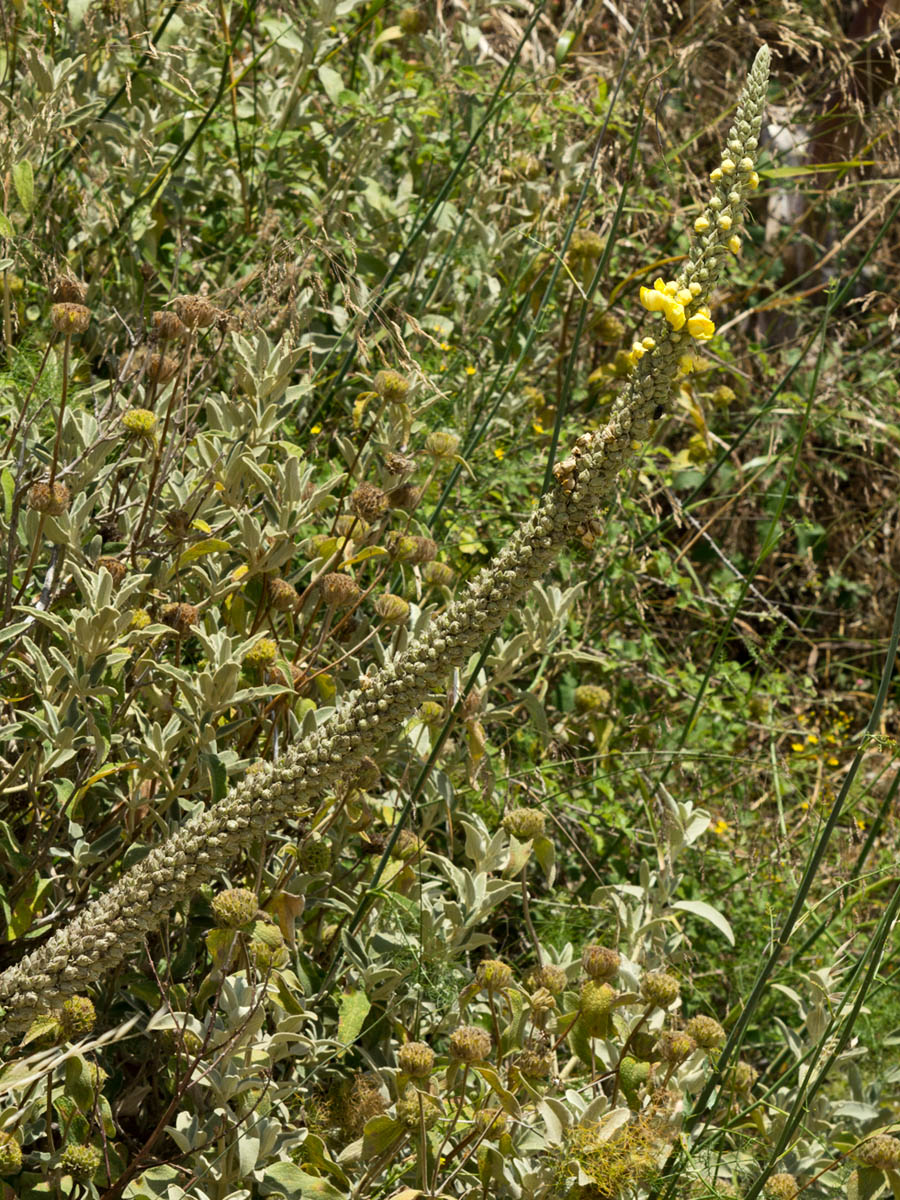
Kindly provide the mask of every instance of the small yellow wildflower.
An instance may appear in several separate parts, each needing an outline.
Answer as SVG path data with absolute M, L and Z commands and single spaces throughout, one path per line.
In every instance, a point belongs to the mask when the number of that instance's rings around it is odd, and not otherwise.
M 759 184 L 759 177 L 756 171 L 752 171 L 747 181 L 747 186 L 751 189 L 756 189 Z
M 317 424 L 312 426 L 310 431 L 312 435 L 316 435 L 322 432 L 322 424 Z
M 720 229 L 726 232 L 731 229 L 732 223 L 732 217 L 726 213 L 719 215 L 717 222 Z
M 449 343 L 445 342 L 440 342 L 440 349 L 445 352 L 450 351 L 451 347 Z
M 814 734 L 809 734 L 806 739 L 808 743 L 814 745 L 818 744 L 819 740 L 818 736 Z
M 856 825 L 859 830 L 865 830 L 866 826 L 866 821 L 861 818 L 856 818 Z
M 477 372 L 476 367 L 470 365 L 465 368 L 465 372 L 467 376 L 474 376 Z
M 545 431 L 545 430 L 542 424 L 539 420 L 532 421 L 532 428 L 535 434 L 542 435 Z
M 839 760 L 833 756 L 831 756 L 826 760 L 828 766 L 833 767 L 838 767 L 840 764 Z
M 716 183 L 720 181 L 723 177 L 723 172 L 720 168 L 716 168 L 710 172 L 710 181 Z
M 505 456 L 505 450 L 501 447 L 497 447 L 494 451 L 494 455 L 498 460 L 502 460 Z
M 800 808 L 806 812 L 810 806 L 808 801 L 802 801 L 800 804 Z
M 831 744 L 837 744 L 837 739 L 833 734 L 828 734 L 825 738 L 826 741 Z
M 688 319 L 687 324 L 688 333 L 694 338 L 699 341 L 707 341 L 712 337 L 715 331 L 715 325 L 708 316 L 698 313 Z
M 695 220 L 694 225 L 694 230 L 699 233 L 705 232 L 709 229 L 710 225 L 708 218 L 704 215 L 702 215 Z
M 728 831 L 729 827 L 728 823 L 724 819 L 719 819 L 712 827 L 712 831 L 714 834 L 721 835 Z
M 736 235 L 732 235 L 727 244 L 732 253 L 736 255 L 740 253 L 741 247 L 741 241 Z
M 733 173 L 735 169 L 735 164 L 729 157 L 722 160 L 720 165 L 722 173 L 726 175 L 729 175 Z
M 802 753 L 805 748 L 803 743 L 792 743 L 791 749 L 797 753 Z
M 641 339 L 641 343 L 645 350 L 649 351 L 655 348 L 656 344 L 655 340 L 652 337 L 648 336 Z

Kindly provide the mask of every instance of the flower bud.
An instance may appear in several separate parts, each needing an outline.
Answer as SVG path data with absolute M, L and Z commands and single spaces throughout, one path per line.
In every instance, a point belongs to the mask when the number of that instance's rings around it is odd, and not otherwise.
M 102 1153 L 96 1146 L 70 1144 L 64 1147 L 60 1156 L 60 1167 L 63 1174 L 69 1175 L 77 1182 L 85 1183 L 92 1180 L 102 1161 Z
M 612 978 L 617 974 L 620 963 L 620 956 L 617 950 L 595 944 L 591 944 L 584 948 L 582 956 L 582 964 L 585 972 L 590 979 L 603 981 Z
M 576 711 L 583 713 L 603 712 L 608 709 L 610 702 L 610 694 L 606 689 L 598 685 L 585 684 L 576 687 L 573 697 Z
M 477 1111 L 473 1118 L 473 1125 L 479 1134 L 484 1134 L 485 1140 L 498 1140 L 507 1129 L 508 1119 L 507 1115 L 501 1108 L 488 1108 Z
M 421 1042 L 410 1042 L 401 1047 L 397 1053 L 398 1066 L 403 1073 L 413 1078 L 424 1078 L 431 1074 L 434 1067 L 435 1057 L 434 1051 L 426 1044 Z
M 258 898 L 252 890 L 245 888 L 232 888 L 219 893 L 212 901 L 213 913 L 219 925 L 224 928 L 237 929 L 244 927 L 255 918 L 259 908 Z
M 640 989 L 641 995 L 647 1003 L 664 1009 L 669 1007 L 680 995 L 680 986 L 678 980 L 673 975 L 663 972 L 648 972 L 642 979 Z
M 295 588 L 287 580 L 277 577 L 267 579 L 266 587 L 271 607 L 277 611 L 291 611 L 296 609 L 299 602 L 299 596 Z
M 659 1037 L 657 1043 L 657 1052 L 662 1060 L 671 1065 L 677 1065 L 685 1061 L 696 1048 L 696 1044 L 691 1037 L 682 1031 L 672 1030 L 665 1030 Z
M 491 1036 L 488 1031 L 478 1026 L 461 1025 L 450 1035 L 449 1044 L 450 1059 L 465 1063 L 471 1063 L 483 1061 L 490 1055 L 492 1043 Z
M 548 963 L 532 970 L 528 977 L 528 986 L 534 990 L 545 989 L 555 996 L 560 995 L 566 987 L 567 981 L 567 976 L 564 968 L 555 964 Z
M 156 415 L 150 410 L 143 408 L 133 408 L 122 414 L 121 423 L 125 430 L 140 437 L 152 437 L 157 421 Z
M 502 826 L 506 832 L 521 840 L 532 839 L 543 835 L 545 831 L 546 819 L 545 815 L 540 809 L 525 807 L 510 810 L 502 819 Z
M 398 1121 L 409 1129 L 415 1129 L 420 1126 L 420 1122 L 424 1120 L 425 1129 L 430 1130 L 437 1124 L 441 1115 L 441 1108 L 439 1100 L 434 1096 L 417 1090 L 411 1086 L 406 1089 L 403 1099 L 396 1104 L 396 1113 Z
M 590 1037 L 601 1037 L 606 1035 L 609 1025 L 609 1020 L 616 994 L 608 984 L 589 980 L 582 986 L 581 997 L 580 1020 Z
M 445 563 L 433 561 L 426 563 L 421 576 L 427 585 L 435 587 L 451 587 L 455 579 L 455 573 L 451 567 Z

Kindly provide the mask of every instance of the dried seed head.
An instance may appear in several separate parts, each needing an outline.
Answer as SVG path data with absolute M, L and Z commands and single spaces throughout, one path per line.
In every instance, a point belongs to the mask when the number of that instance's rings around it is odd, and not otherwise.
M 296 858 L 297 868 L 305 874 L 319 874 L 327 870 L 330 866 L 332 861 L 331 844 L 327 839 L 316 833 L 311 833 L 299 846 Z
M 457 455 L 461 440 L 458 435 L 449 431 L 434 431 L 428 435 L 425 441 L 425 452 L 436 460 L 447 460 L 452 459 Z
M 391 852 L 392 858 L 404 861 L 409 861 L 419 856 L 424 849 L 424 843 L 415 833 L 407 829 L 402 829 L 399 834 Z
M 685 1061 L 696 1048 L 696 1044 L 686 1032 L 674 1030 L 664 1030 L 657 1041 L 657 1052 L 662 1060 L 671 1065 L 676 1065 Z
M 600 234 L 590 230 L 576 229 L 573 233 L 569 243 L 568 252 L 570 258 L 577 261 L 586 261 L 597 260 L 602 256 L 605 246 L 605 240 Z
M 74 996 L 64 1001 L 59 1017 L 59 1021 L 64 1037 L 68 1041 L 84 1036 L 92 1031 L 96 1022 L 96 1013 L 93 1003 L 88 997 L 80 996 Z
M 897 1170 L 900 1165 L 900 1140 L 887 1134 L 878 1134 L 864 1141 L 853 1153 L 853 1158 L 862 1165 L 879 1170 Z
M 758 1077 L 758 1073 L 752 1065 L 740 1059 L 731 1069 L 728 1074 L 728 1083 L 738 1094 L 745 1094 L 750 1092 Z
M 374 607 L 377 614 L 386 625 L 403 624 L 409 617 L 409 604 L 404 598 L 390 593 L 383 593 L 374 600 Z
M 509 811 L 502 820 L 502 826 L 506 832 L 521 840 L 533 839 L 544 835 L 546 823 L 545 814 L 539 809 L 528 807 L 521 807 Z
M 58 275 L 51 284 L 51 299 L 54 304 L 63 303 L 69 303 L 83 306 L 88 292 L 87 284 L 70 275 Z
M 574 701 L 576 710 L 583 713 L 607 711 L 610 701 L 610 693 L 604 688 L 597 685 L 585 684 L 576 688 L 574 694 Z
M 555 964 L 545 964 L 531 971 L 528 977 L 528 987 L 537 990 L 545 989 L 555 996 L 563 992 L 567 983 L 567 976 L 564 968 Z
M 599 342 L 605 345 L 616 345 L 621 341 L 625 333 L 625 325 L 619 317 L 607 310 L 597 319 L 592 328 Z
M 620 954 L 614 949 L 595 944 L 591 944 L 584 948 L 582 956 L 582 965 L 588 977 L 594 980 L 609 980 L 617 974 L 620 963 Z
M 167 341 L 184 340 L 188 332 L 187 328 L 176 312 L 165 310 L 153 312 L 151 319 L 153 334 L 159 341 Z
M 420 1042 L 411 1042 L 399 1048 L 397 1055 L 398 1066 L 403 1073 L 414 1078 L 425 1078 L 432 1072 L 435 1060 L 435 1053 L 427 1044 Z
M 53 516 L 60 515 L 68 510 L 70 499 L 70 492 L 68 486 L 56 480 L 51 487 L 46 481 L 39 481 L 30 488 L 27 497 L 27 505 L 30 509 Z
M 6 1131 L 0 1131 L 0 1175 L 10 1175 L 18 1173 L 21 1169 L 22 1163 L 22 1153 L 20 1145 L 12 1134 Z
M 150 410 L 143 408 L 134 408 L 124 412 L 121 418 L 121 424 L 126 431 L 137 436 L 148 438 L 152 437 L 157 421 L 156 415 Z
M 89 1145 L 70 1144 L 62 1150 L 60 1157 L 60 1167 L 63 1175 L 70 1175 L 75 1182 L 85 1183 L 92 1180 L 102 1161 L 102 1154 L 99 1148 Z
M 403 1099 L 396 1104 L 396 1114 L 398 1121 L 408 1129 L 417 1129 L 423 1121 L 426 1131 L 434 1128 L 441 1116 L 441 1108 L 439 1100 L 434 1096 L 417 1090 L 411 1086 L 406 1089 Z
M 163 622 L 168 625 L 180 636 L 186 635 L 193 626 L 197 624 L 199 613 L 197 606 L 186 603 L 167 603 L 162 607 L 160 615 Z
M 521 1075 L 531 1079 L 540 1079 L 548 1077 L 551 1072 L 553 1064 L 552 1055 L 547 1052 L 533 1048 L 525 1048 L 517 1057 L 515 1061 L 515 1067 Z
M 186 295 L 175 298 L 172 303 L 178 317 L 187 329 L 191 330 L 208 327 L 215 323 L 222 313 L 204 297 L 197 295 Z
M 235 929 L 242 928 L 255 919 L 260 906 L 256 893 L 246 888 L 232 888 L 219 893 L 212 901 L 212 909 L 217 922 L 222 928 Z
M 389 452 L 385 457 L 385 469 L 390 476 L 404 476 L 410 474 L 415 468 L 415 460 L 411 457 L 399 452 Z
M 385 492 L 380 488 L 370 483 L 364 482 L 351 493 L 348 501 L 351 512 L 369 522 L 374 522 L 388 509 L 388 501 Z
M 271 607 L 277 611 L 288 611 L 297 609 L 299 601 L 299 596 L 296 590 L 288 581 L 278 577 L 268 579 L 266 586 Z
M 128 571 L 127 565 L 115 557 L 103 555 L 98 557 L 95 563 L 95 567 L 98 571 L 105 568 L 112 578 L 114 584 L 118 585 L 125 577 Z
M 436 557 L 438 549 L 435 541 L 426 537 L 416 536 L 412 538 L 414 545 L 413 554 L 409 561 L 415 564 L 430 564 Z
M 455 579 L 455 573 L 451 567 L 443 562 L 427 562 L 421 575 L 425 583 L 433 587 L 451 587 Z
M 491 1051 L 492 1041 L 490 1033 L 481 1027 L 469 1025 L 461 1025 L 450 1035 L 449 1044 L 449 1055 L 453 1060 L 465 1063 L 479 1062 L 487 1059 Z
M 318 585 L 325 604 L 330 608 L 338 609 L 350 607 L 358 602 L 361 594 L 360 589 L 356 582 L 347 575 L 340 572 L 328 572 L 318 580 Z
M 131 370 L 133 374 L 143 373 L 146 379 L 158 385 L 162 385 L 169 381 L 176 373 L 178 369 L 178 361 L 171 356 L 152 351 L 145 347 L 140 347 L 134 353 L 131 360 Z
M 343 537 L 351 537 L 358 541 L 362 541 L 369 532 L 369 524 L 364 518 L 351 514 L 342 514 L 337 517 L 335 524 L 336 533 Z
M 427 14 L 420 8 L 412 6 L 402 8 L 397 16 L 397 24 L 405 35 L 410 36 L 423 33 L 428 27 L 429 22 Z
M 413 560 L 417 550 L 415 537 L 392 530 L 388 532 L 385 541 L 386 547 L 391 555 L 399 561 L 403 562 Z
M 481 989 L 490 992 L 502 991 L 510 986 L 513 981 L 513 971 L 511 966 L 501 960 L 489 959 L 483 959 L 478 965 L 475 978 Z
M 583 984 L 581 994 L 580 1021 L 590 1036 L 606 1036 L 609 1020 L 616 994 L 608 984 L 589 980 Z
M 251 666 L 265 666 L 274 662 L 278 653 L 278 645 L 274 639 L 262 638 L 250 649 L 243 655 L 243 662 Z
M 687 1022 L 686 1032 L 702 1049 L 711 1049 L 723 1043 L 726 1037 L 725 1030 L 715 1019 L 701 1014 L 692 1018 Z
M 795 1200 L 798 1194 L 797 1180 L 794 1175 L 786 1172 L 780 1172 L 770 1176 L 764 1185 L 763 1190 L 765 1196 L 772 1200 Z
M 51 309 L 51 323 L 55 331 L 66 336 L 83 333 L 89 327 L 91 316 L 90 310 L 80 303 L 62 302 L 53 305 Z
M 640 989 L 641 995 L 646 1002 L 664 1009 L 669 1007 L 678 997 L 680 993 L 679 981 L 673 975 L 663 972 L 650 972 L 645 974 L 641 982 Z
M 422 488 L 411 484 L 404 484 L 391 490 L 387 497 L 390 508 L 411 512 L 418 506 L 422 497 Z
M 386 369 L 378 372 L 373 381 L 373 390 L 386 400 L 392 402 L 398 402 L 404 400 L 409 390 L 409 382 L 397 371 Z

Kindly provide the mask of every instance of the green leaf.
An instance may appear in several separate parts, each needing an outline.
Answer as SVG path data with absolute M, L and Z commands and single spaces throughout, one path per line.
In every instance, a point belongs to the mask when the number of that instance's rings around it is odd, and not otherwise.
M 371 1003 L 363 990 L 358 990 L 344 993 L 339 1008 L 339 1015 L 337 1037 L 338 1041 L 348 1046 L 354 1042 L 361 1031 L 366 1018 L 371 1008 Z
M 201 540 L 189 548 L 180 555 L 176 565 L 176 570 L 200 558 L 212 553 L 228 551 L 232 548 L 229 543 L 221 539 L 215 538 Z
M 217 802 L 223 798 L 227 791 L 227 774 L 225 765 L 219 757 L 211 752 L 205 752 L 199 756 L 209 772 L 213 802 Z
M 723 934 L 730 945 L 735 946 L 734 934 L 731 925 L 723 915 L 711 905 L 703 901 L 688 900 L 674 902 L 671 907 L 677 910 L 686 912 L 707 921 L 718 929 Z
M 338 72 L 327 66 L 323 65 L 318 68 L 318 76 L 331 103 L 337 105 L 340 97 L 344 90 L 343 80 Z
M 548 886 L 552 886 L 554 881 L 556 868 L 555 849 L 552 840 L 543 835 L 535 839 L 533 845 L 534 854 L 545 876 Z
M 22 208 L 28 214 L 32 212 L 34 201 L 34 189 L 33 170 L 29 161 L 25 159 L 13 167 L 13 183 Z
M 13 226 L 5 214 L 0 213 L 0 236 L 9 238 L 13 237 L 15 232 Z
M 363 1157 L 367 1160 L 388 1150 L 397 1138 L 406 1129 L 400 1121 L 385 1115 L 378 1115 L 366 1122 L 363 1135 Z
M 237 940 L 237 936 L 235 930 L 213 929 L 206 934 L 206 943 L 211 957 L 216 967 L 224 969 L 230 960 Z
M 85 1114 L 90 1114 L 93 1108 L 94 1092 L 89 1065 L 85 1058 L 80 1055 L 73 1055 L 66 1060 L 65 1067 L 65 1093 L 77 1106 L 80 1111 Z
M 319 1200 L 344 1200 L 346 1193 L 340 1191 L 326 1180 L 308 1174 L 294 1163 L 282 1161 L 268 1166 L 259 1181 L 260 1195 L 267 1196 L 280 1192 L 289 1200 L 305 1200 L 310 1197 Z
M 52 881 L 48 879 L 38 879 L 33 882 L 17 903 L 13 911 L 9 927 L 9 940 L 23 936 L 31 926 L 44 907 L 44 901 L 52 885 Z

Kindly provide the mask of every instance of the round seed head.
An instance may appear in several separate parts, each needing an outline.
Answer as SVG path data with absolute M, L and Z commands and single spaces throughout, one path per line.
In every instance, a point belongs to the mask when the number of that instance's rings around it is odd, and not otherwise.
M 412 1078 L 424 1078 L 431 1074 L 434 1066 L 435 1058 L 434 1051 L 427 1045 L 421 1042 L 410 1042 L 400 1048 L 397 1055 L 398 1064 L 401 1071 Z
M 511 966 L 501 960 L 485 959 L 478 964 L 475 978 L 481 989 L 491 993 L 507 989 L 513 982 L 513 971 Z
M 465 1063 L 471 1063 L 485 1060 L 491 1052 L 492 1039 L 488 1031 L 478 1026 L 462 1025 L 455 1030 L 450 1036 L 449 1043 L 449 1054 L 451 1059 Z
M 96 1014 L 94 1006 L 89 998 L 82 996 L 73 996 L 64 1002 L 59 1016 L 59 1020 L 63 1035 L 68 1042 L 91 1032 L 96 1022 Z
M 243 663 L 252 666 L 264 666 L 273 663 L 278 653 L 277 642 L 273 639 L 262 638 L 243 655 Z
M 301 872 L 308 874 L 319 874 L 325 871 L 330 867 L 332 859 L 331 846 L 330 842 L 317 833 L 312 833 L 300 845 L 296 860 L 298 868 Z
M 488 1108 L 477 1111 L 474 1115 L 473 1124 L 479 1135 L 483 1133 L 487 1140 L 497 1140 L 506 1131 L 508 1122 L 507 1114 L 501 1108 Z
M 447 431 L 434 431 L 428 435 L 425 441 L 425 452 L 436 460 L 445 460 L 452 459 L 457 455 L 461 439 L 457 434 Z
M 37 482 L 29 489 L 27 497 L 27 505 L 30 509 L 53 516 L 57 516 L 67 511 L 70 503 L 70 491 L 66 485 L 56 480 L 52 486 L 44 481 Z
M 409 604 L 404 598 L 390 593 L 383 593 L 374 600 L 374 607 L 377 614 L 386 625 L 403 624 L 409 617 Z
M 544 835 L 546 822 L 545 814 L 539 809 L 527 807 L 512 809 L 503 817 L 502 824 L 505 831 L 521 840 L 533 839 Z
M 186 635 L 197 622 L 199 617 L 199 611 L 196 606 L 186 603 L 168 603 L 163 606 L 160 613 L 162 621 L 169 626 L 180 636 Z
M 450 566 L 441 562 L 434 561 L 426 563 L 421 576 L 427 585 L 435 587 L 451 587 L 455 579 L 455 573 Z
M 152 619 L 149 613 L 143 607 L 132 610 L 129 628 L 133 630 L 140 630 L 145 628 L 152 623 Z
M 387 548 L 393 557 L 402 562 L 413 560 L 417 551 L 416 540 L 413 536 L 401 534 L 397 531 L 389 531 L 385 540 Z
M 795 1176 L 786 1172 L 780 1172 L 770 1176 L 764 1185 L 763 1190 L 765 1196 L 772 1200 L 795 1200 L 798 1194 L 797 1182 Z
M 173 300 L 173 306 L 176 314 L 185 327 L 191 330 L 208 327 L 215 323 L 221 313 L 205 297 L 197 295 L 186 295 L 178 297 Z
M 267 590 L 271 607 L 277 611 L 291 611 L 297 608 L 299 601 L 299 596 L 296 590 L 288 581 L 278 577 L 267 579 Z
M 133 374 L 143 373 L 148 380 L 158 385 L 162 385 L 169 381 L 176 373 L 178 369 L 178 361 L 171 356 L 162 354 L 145 348 L 138 348 L 132 357 L 131 364 Z
M 257 922 L 247 949 L 250 961 L 260 975 L 265 975 L 277 968 L 284 965 L 288 957 L 287 951 L 283 935 L 277 925 L 261 922 Z
M 404 484 L 391 490 L 388 494 L 388 501 L 390 508 L 410 512 L 414 511 L 422 499 L 422 488 L 411 484 Z
M 574 260 L 596 260 L 602 256 L 605 245 L 605 240 L 600 234 L 590 230 L 577 229 L 573 233 L 569 243 L 568 252 L 570 257 Z
M 103 555 L 97 558 L 95 565 L 96 570 L 104 569 L 109 573 L 112 578 L 114 584 L 117 585 L 124 579 L 127 573 L 127 566 L 117 558 Z
M 535 1079 L 546 1078 L 551 1073 L 553 1062 L 551 1054 L 532 1047 L 526 1047 L 518 1056 L 515 1061 L 515 1065 L 519 1073 L 526 1078 Z
M 90 323 L 91 313 L 89 309 L 80 303 L 62 302 L 53 305 L 51 309 L 51 323 L 55 331 L 66 336 L 82 333 L 86 331 Z
M 86 284 L 70 275 L 60 275 L 55 278 L 51 286 L 51 299 L 55 304 L 66 303 L 83 306 L 86 298 L 88 289 Z
M 582 956 L 582 964 L 585 972 L 591 980 L 609 980 L 617 974 L 620 963 L 620 956 L 617 950 L 595 944 L 591 944 L 584 948 Z
M 582 987 L 580 1020 L 590 1036 L 604 1036 L 608 1028 L 608 1022 L 615 998 L 615 991 L 607 984 L 588 979 Z
M 373 381 L 373 390 L 384 399 L 390 402 L 399 402 L 404 400 L 409 390 L 409 383 L 399 372 L 388 369 L 377 372 Z
M 397 24 L 405 35 L 410 36 L 422 33 L 428 28 L 428 15 L 421 9 L 414 6 L 408 6 L 400 10 L 397 17 Z
M 750 1092 L 758 1077 L 758 1073 L 752 1065 L 740 1059 L 732 1068 L 728 1075 L 728 1081 L 731 1087 L 739 1094 L 745 1094 Z
M 430 564 L 436 557 L 438 548 L 435 541 L 427 537 L 415 536 L 412 540 L 414 545 L 413 552 L 410 561 L 416 564 Z
M 649 972 L 642 978 L 640 990 L 643 998 L 647 1003 L 666 1009 L 679 997 L 680 987 L 678 980 L 673 975 L 663 972 Z
M 726 385 L 721 385 L 714 389 L 712 395 L 712 400 L 715 407 L 721 409 L 727 408 L 736 398 L 736 394 L 732 388 Z
M 430 1094 L 418 1091 L 411 1085 L 406 1091 L 402 1100 L 398 1101 L 396 1107 L 397 1118 L 407 1129 L 417 1129 L 420 1125 L 420 1120 L 424 1119 L 425 1130 L 430 1130 L 437 1124 L 441 1115 L 441 1108 L 439 1100 Z
M 0 1131 L 0 1175 L 11 1175 L 19 1172 L 22 1165 L 22 1153 L 20 1145 L 12 1134 L 6 1131 Z
M 415 460 L 411 457 L 399 452 L 389 452 L 385 457 L 385 469 L 390 476 L 405 476 L 411 473 L 415 468 Z
M 337 609 L 351 607 L 358 602 L 361 594 L 360 588 L 353 579 L 349 576 L 340 572 L 330 572 L 322 576 L 319 581 L 319 587 L 324 601 L 328 607 Z
M 879 1170 L 896 1170 L 900 1165 L 900 1140 L 887 1134 L 878 1134 L 864 1141 L 853 1153 L 853 1158 L 862 1165 Z
M 153 334 L 159 341 L 168 341 L 183 340 L 186 336 L 188 331 L 186 325 L 174 311 L 162 310 L 153 313 L 151 319 Z
M 88 1145 L 69 1144 L 63 1150 L 60 1156 L 60 1166 L 63 1174 L 70 1175 L 76 1182 L 88 1182 L 92 1180 L 102 1161 L 102 1154 L 99 1148 Z
M 724 1029 L 717 1021 L 710 1017 L 701 1014 L 690 1019 L 686 1026 L 686 1032 L 702 1049 L 712 1049 L 722 1044 L 725 1040 L 726 1035 Z
M 402 828 L 391 852 L 391 857 L 403 861 L 410 861 L 421 853 L 424 848 L 424 844 L 420 838 L 410 830 Z
M 152 436 L 157 422 L 156 415 L 150 410 L 143 408 L 133 408 L 122 414 L 121 423 L 126 431 L 137 436 L 148 438 Z
M 212 909 L 219 926 L 230 929 L 240 929 L 255 919 L 259 908 L 258 898 L 252 890 L 245 888 L 232 888 L 219 893 L 212 901 Z
M 369 522 L 373 522 L 379 518 L 388 507 L 388 501 L 385 492 L 380 488 L 370 483 L 364 482 L 351 493 L 348 503 L 350 508 L 355 515 Z
M 576 711 L 583 713 L 603 712 L 607 710 L 610 702 L 610 694 L 606 689 L 598 685 L 585 684 L 577 687 L 574 693 L 574 702 Z
M 691 1037 L 682 1031 L 666 1030 L 659 1037 L 657 1043 L 657 1053 L 664 1062 L 674 1065 L 684 1062 L 696 1048 L 696 1044 Z
M 565 969 L 555 964 L 545 964 L 531 971 L 528 977 L 528 983 L 529 987 L 536 990 L 545 989 L 555 996 L 560 995 L 565 989 L 567 982 L 567 977 Z

